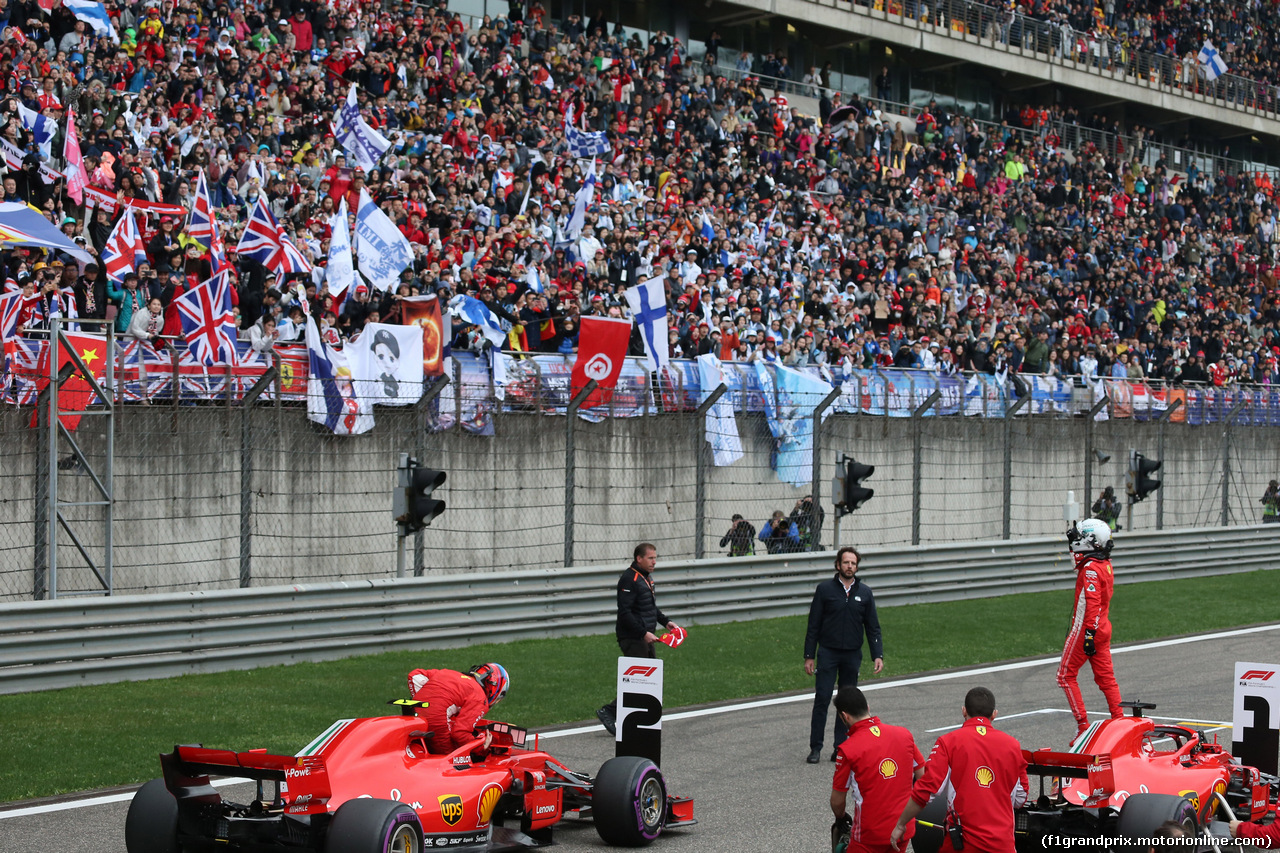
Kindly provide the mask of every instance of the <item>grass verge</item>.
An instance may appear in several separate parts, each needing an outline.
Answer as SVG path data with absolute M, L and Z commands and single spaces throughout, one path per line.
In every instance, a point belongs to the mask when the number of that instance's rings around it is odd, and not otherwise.
M 616 648 L 611 635 L 531 640 L 450 650 L 388 653 L 323 663 L 268 667 L 254 670 L 0 696 L 0 751 L 8 768 L 0 777 L 0 802 L 137 782 L 158 775 L 157 754 L 181 742 L 240 749 L 257 748 L 292 754 L 336 718 L 388 714 L 384 701 L 406 695 L 405 673 L 418 666 L 464 669 L 475 663 L 496 659 L 511 671 L 514 687 L 501 705 L 502 717 L 531 727 L 593 719 L 593 711 L 611 694 Z M 885 677 L 1059 652 L 1071 609 L 1069 590 L 881 609 L 886 648 Z M 672 707 L 803 689 L 812 683 L 802 672 L 803 616 L 694 627 L 680 649 L 661 651 L 673 665 L 666 672 L 666 705 Z M 1274 621 L 1280 609 L 1280 588 L 1275 571 L 1117 586 L 1113 604 L 1116 643 Z

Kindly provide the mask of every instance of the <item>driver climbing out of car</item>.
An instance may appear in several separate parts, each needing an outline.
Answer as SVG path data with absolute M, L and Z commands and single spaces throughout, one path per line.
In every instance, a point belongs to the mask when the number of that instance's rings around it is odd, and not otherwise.
M 1069 547 L 1074 557 L 1077 577 L 1072 621 L 1057 673 L 1057 682 L 1064 692 L 1077 725 L 1077 736 L 1088 728 L 1088 719 L 1077 679 L 1078 672 L 1087 660 L 1090 664 L 1096 684 L 1105 697 L 1112 718 L 1122 717 L 1121 693 L 1116 680 L 1110 652 L 1111 626 L 1109 619 L 1109 607 L 1114 584 L 1112 563 L 1109 558 L 1114 543 L 1107 523 L 1099 519 L 1088 519 L 1073 525 L 1067 532 Z
M 412 699 L 428 703 L 425 707 L 418 707 L 417 712 L 426 722 L 431 733 L 430 746 L 432 753 L 447 754 L 480 736 L 476 725 L 505 695 L 509 687 L 509 677 L 504 667 L 496 663 L 486 663 L 474 667 L 466 673 L 445 669 L 428 670 L 416 669 L 407 674 Z M 491 733 L 485 731 L 483 748 L 487 750 L 491 741 Z

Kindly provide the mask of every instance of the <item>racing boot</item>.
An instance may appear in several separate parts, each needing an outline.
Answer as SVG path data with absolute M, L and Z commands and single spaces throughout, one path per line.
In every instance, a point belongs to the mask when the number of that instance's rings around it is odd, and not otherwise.
M 596 715 L 605 729 L 607 730 L 610 735 L 616 735 L 616 718 L 614 712 L 607 706 L 603 706 L 597 710 Z

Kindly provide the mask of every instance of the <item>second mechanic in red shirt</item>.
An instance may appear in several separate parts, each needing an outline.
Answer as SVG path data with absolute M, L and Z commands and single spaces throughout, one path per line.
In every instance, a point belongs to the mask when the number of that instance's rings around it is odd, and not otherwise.
M 947 788 L 948 806 L 945 827 L 946 834 L 939 853 L 1015 853 L 1015 821 L 1013 808 L 1025 804 L 1029 788 L 1027 765 L 1019 742 L 1010 735 L 994 728 L 992 721 L 996 714 L 994 694 L 987 688 L 975 687 L 965 695 L 962 726 L 938 738 L 926 762 L 923 776 L 915 783 L 911 797 L 901 814 L 891 836 L 891 842 L 898 850 L 908 825 L 940 789 Z
M 909 730 L 903 727 L 882 723 L 879 718 L 871 715 L 865 695 L 858 687 L 841 687 L 835 699 L 836 710 L 847 727 L 847 736 L 837 749 L 835 770 L 830 803 L 836 820 L 835 827 L 837 837 L 845 832 L 850 836 L 846 849 L 850 853 L 889 853 L 895 849 L 889 843 L 897 818 L 910 798 L 913 783 L 923 772 L 924 760 Z M 909 839 L 914 831 L 913 821 L 905 829 L 904 840 Z

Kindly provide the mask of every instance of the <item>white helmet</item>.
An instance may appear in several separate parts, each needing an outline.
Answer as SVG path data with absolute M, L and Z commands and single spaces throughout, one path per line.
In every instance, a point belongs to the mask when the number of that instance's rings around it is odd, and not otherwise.
M 1073 523 L 1067 534 L 1070 550 L 1076 553 L 1102 552 L 1109 554 L 1112 546 L 1111 532 L 1107 523 L 1097 518 L 1091 518 L 1077 523 Z

